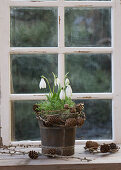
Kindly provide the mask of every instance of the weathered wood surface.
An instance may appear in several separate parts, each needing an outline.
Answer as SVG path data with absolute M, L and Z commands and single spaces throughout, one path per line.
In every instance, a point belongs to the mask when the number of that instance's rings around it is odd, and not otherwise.
M 76 146 L 75 153 L 74 157 L 79 157 L 83 159 L 84 158 L 90 159 L 92 160 L 88 162 L 85 160 L 82 161 L 76 158 L 52 158 L 48 158 L 44 156 L 39 157 L 37 160 L 32 160 L 26 155 L 20 155 L 16 156 L 14 155 L 12 156 L 8 155 L 0 154 L 0 170 L 121 170 L 121 150 L 120 150 L 116 153 L 100 154 L 102 153 L 91 154 L 87 152 L 86 153 L 83 147 L 85 146 Z

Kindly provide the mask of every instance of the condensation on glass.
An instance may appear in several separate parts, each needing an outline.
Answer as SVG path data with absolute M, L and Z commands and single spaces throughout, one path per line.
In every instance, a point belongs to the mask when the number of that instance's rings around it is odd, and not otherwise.
M 24 55 L 11 55 L 11 93 L 33 93 L 44 93 L 49 92 L 48 86 L 46 89 L 39 89 L 39 84 L 41 77 L 39 77 L 43 75 L 46 77 L 47 77 L 50 83 L 51 86 L 53 82 L 53 77 L 52 72 L 54 72 L 57 76 L 58 70 L 58 56 L 55 54 L 34 54 L 28 55 L 22 54 Z
M 82 102 L 85 104 L 85 108 L 86 118 L 84 125 L 80 128 L 77 128 L 76 133 L 76 139 L 84 140 L 88 140 L 97 139 L 97 140 L 102 139 L 112 139 L 112 101 L 110 100 L 78 100 L 74 102 L 78 103 Z M 11 104 L 13 122 L 12 123 L 12 138 L 14 141 L 25 140 L 40 140 L 40 132 L 38 122 L 37 122 L 35 114 L 33 112 L 33 105 L 40 101 L 12 101 Z
M 69 75 L 73 91 L 73 92 L 78 93 L 89 93 L 110 92 L 112 91 L 111 68 L 111 54 L 66 54 L 65 59 L 65 68 L 66 72 L 69 72 Z
M 11 20 L 10 38 L 10 43 L 11 47 L 56 47 L 58 43 L 58 29 L 57 19 L 58 15 L 57 12 L 57 8 L 52 7 L 46 7 L 48 8 L 43 7 L 39 8 L 31 7 L 19 8 L 21 7 L 12 7 L 11 10 L 10 14 Z
M 93 46 L 94 47 L 110 47 L 111 45 L 111 9 L 109 8 L 83 8 L 85 7 L 80 8 L 76 7 L 77 8 L 67 7 L 69 8 L 65 8 L 65 46 L 70 47 L 81 47 L 85 46 L 89 47 Z

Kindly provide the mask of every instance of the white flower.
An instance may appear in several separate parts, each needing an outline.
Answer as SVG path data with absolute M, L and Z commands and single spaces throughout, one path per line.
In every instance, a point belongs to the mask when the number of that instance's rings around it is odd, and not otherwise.
M 65 93 L 63 89 L 62 89 L 60 93 L 60 96 L 59 96 L 61 100 L 65 99 Z
M 39 88 L 41 89 L 42 88 L 46 88 L 46 83 L 44 79 L 45 78 L 41 78 L 41 80 L 39 84 Z
M 66 77 L 65 84 L 67 87 L 70 83 L 69 79 L 67 78 Z
M 72 89 L 70 85 L 68 85 L 66 89 L 66 95 L 67 97 L 71 97 L 72 95 Z
M 54 83 L 56 87 L 58 84 L 58 87 L 60 83 L 60 79 L 59 78 L 55 78 Z

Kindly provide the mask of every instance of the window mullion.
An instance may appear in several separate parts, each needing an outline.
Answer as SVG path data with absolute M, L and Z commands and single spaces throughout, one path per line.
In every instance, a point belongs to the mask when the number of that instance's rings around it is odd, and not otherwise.
M 15 7 L 13 6 L 18 7 L 57 7 L 59 3 L 58 1 L 50 1 L 52 2 L 48 1 L 39 1 L 41 2 L 37 1 L 39 2 L 35 1 L 23 1 L 15 0 L 11 0 L 10 2 L 10 6 Z
M 121 142 L 121 134 L 120 136 L 121 128 L 121 124 L 120 122 L 121 118 L 121 113 L 120 115 L 121 109 L 121 75 L 121 41 L 121 22 L 120 18 L 121 14 L 121 7 L 120 0 L 115 1 L 115 0 L 112 1 L 115 2 L 115 8 L 113 8 L 112 13 L 112 30 L 113 34 L 112 43 L 113 49 L 112 66 L 112 88 L 114 96 L 113 101 L 113 128 L 114 140 L 117 142 Z
M 61 42 L 62 38 L 60 34 L 58 37 L 58 38 L 60 42 L 59 43 L 59 47 L 11 47 L 10 50 L 10 54 L 34 54 L 32 53 L 37 54 L 52 54 L 63 53 L 61 54 L 70 53 L 104 53 L 102 54 L 108 53 L 112 53 L 113 50 L 112 47 L 62 47 L 62 40 Z M 64 42 L 64 39 L 63 40 Z
M 57 54 L 59 52 L 59 48 L 57 47 L 11 47 L 10 50 L 10 54 Z
M 99 53 L 104 54 L 108 53 L 112 53 L 112 47 L 66 47 L 63 49 L 63 53 L 93 53 L 91 54 L 97 53 L 95 54 Z
M 9 66 L 9 47 L 10 27 L 10 16 L 9 18 L 10 13 L 8 4 L 8 0 L 5 0 L 0 2 L 0 27 L 1 31 L 0 38 L 0 48 L 1 54 L 0 52 L 1 73 L 1 128 L 1 134 L 3 142 L 3 144 L 9 144 L 11 140 L 11 117 L 9 96 L 10 92 L 10 83 Z
M 111 93 L 73 93 L 72 98 L 73 99 L 111 99 L 113 98 L 113 94 Z M 46 99 L 46 95 L 48 94 L 11 94 L 10 97 L 11 100 L 42 100 Z
M 29 7 L 27 6 L 34 7 L 40 7 L 44 6 L 49 7 L 54 6 L 52 7 L 56 6 L 61 5 L 59 6 L 72 7 L 111 7 L 113 3 L 111 2 L 113 1 L 65 1 L 61 0 L 55 1 L 38 1 L 40 2 L 34 1 L 25 1 L 15 0 L 11 0 L 10 2 L 10 6 L 22 7 L 26 7 L 24 6 Z
M 64 81 L 65 69 L 65 60 L 64 55 L 65 54 L 61 53 L 61 49 L 63 52 L 64 46 L 64 7 L 60 6 L 58 8 L 58 46 L 60 50 L 60 53 L 58 55 L 58 76 L 62 85 L 64 85 Z
M 113 3 L 111 2 L 113 1 L 101 1 L 103 2 L 99 1 L 64 1 L 63 5 L 67 7 L 111 7 Z

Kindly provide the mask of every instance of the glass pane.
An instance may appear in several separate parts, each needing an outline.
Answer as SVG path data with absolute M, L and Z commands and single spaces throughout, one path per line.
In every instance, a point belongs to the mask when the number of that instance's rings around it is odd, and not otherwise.
M 32 54 L 34 55 L 11 55 L 11 89 L 12 93 L 44 93 L 49 92 L 48 86 L 46 89 L 39 89 L 40 76 L 45 75 L 43 76 L 47 77 L 50 83 L 51 86 L 53 82 L 53 77 L 52 72 L 54 72 L 57 76 L 58 63 L 57 59 L 58 59 L 57 55 L 41 54 L 42 55 L 36 54 Z
M 52 1 L 52 0 L 16 0 L 17 1 L 30 1 L 34 2 L 35 1 L 35 2 L 48 1 Z M 53 1 L 55 1 L 57 0 L 53 0 Z
M 78 100 L 77 103 L 82 102 L 84 102 L 85 106 L 86 120 L 84 124 L 81 128 L 77 128 L 76 135 L 76 139 L 89 140 L 95 139 L 96 140 L 108 139 L 112 139 L 112 101 L 110 100 L 89 100 L 81 101 L 83 100 Z
M 92 1 L 110 1 L 112 0 L 90 0 Z M 91 1 L 89 0 L 78 0 L 79 1 Z M 65 0 L 68 1 L 72 1 L 72 0 Z M 74 0 L 73 1 L 78 1 L 76 0 Z
M 77 128 L 76 135 L 76 139 L 88 140 L 95 139 L 112 139 L 112 104 L 111 100 L 79 100 L 74 102 L 77 102 L 75 103 L 84 102 L 85 106 L 86 120 L 84 124 L 81 128 Z M 12 139 L 15 140 L 40 140 L 40 133 L 38 123 L 35 117 L 35 115 L 32 108 L 33 106 L 37 101 L 15 101 L 11 103 L 12 113 L 12 121 L 13 119 L 12 126 Z
M 58 36 L 56 35 L 58 34 L 57 31 L 57 8 L 32 8 L 26 7 L 28 8 L 11 8 L 11 46 L 18 47 L 50 47 L 57 46 Z
M 65 67 L 66 73 L 69 72 L 69 76 L 71 83 L 73 92 L 78 93 L 82 93 L 107 92 L 111 92 L 112 90 L 111 71 L 111 55 L 109 54 L 67 54 L 65 57 L 65 63 L 66 69 Z
M 101 47 L 102 46 L 106 47 L 111 46 L 111 9 L 109 8 L 66 8 L 65 11 L 65 45 L 69 47 L 73 47 L 88 46 L 92 46 L 97 47 L 97 46 Z
M 35 101 L 14 101 L 11 103 L 12 115 L 12 121 L 13 119 L 12 126 L 12 138 L 14 141 L 19 140 L 39 140 L 40 138 L 40 133 L 38 123 L 35 115 L 32 108 L 33 108 L 33 105 L 37 102 Z

